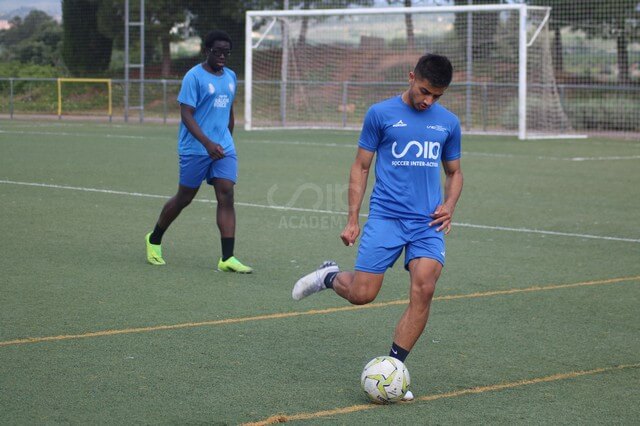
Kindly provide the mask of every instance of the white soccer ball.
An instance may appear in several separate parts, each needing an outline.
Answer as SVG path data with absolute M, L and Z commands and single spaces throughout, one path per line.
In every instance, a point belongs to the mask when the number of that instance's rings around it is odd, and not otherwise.
M 400 401 L 406 393 L 410 384 L 410 375 L 405 365 L 399 360 L 389 356 L 379 356 L 367 363 L 363 370 L 361 377 L 361 387 L 372 402 L 380 404 L 386 404 Z

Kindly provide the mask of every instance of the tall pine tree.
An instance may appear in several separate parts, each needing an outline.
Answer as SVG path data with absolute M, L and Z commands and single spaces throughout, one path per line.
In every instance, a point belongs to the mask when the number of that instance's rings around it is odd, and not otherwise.
M 93 76 L 102 75 L 109 67 L 112 49 L 112 40 L 99 32 L 97 16 L 100 5 L 100 0 L 62 0 L 63 26 L 63 35 L 62 58 L 70 73 L 74 76 Z

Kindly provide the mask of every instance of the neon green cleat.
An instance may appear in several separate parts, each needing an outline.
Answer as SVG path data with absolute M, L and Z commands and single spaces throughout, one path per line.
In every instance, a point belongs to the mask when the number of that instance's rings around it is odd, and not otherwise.
M 218 266 L 218 270 L 226 272 L 232 272 L 245 274 L 249 274 L 253 272 L 253 269 L 243 264 L 236 258 L 233 256 L 222 262 L 222 258 L 219 259 Z
M 162 250 L 160 245 L 151 244 L 149 240 L 151 233 L 150 233 L 145 236 L 146 246 L 146 250 L 147 260 L 150 264 L 158 266 L 165 265 L 166 263 L 162 257 Z

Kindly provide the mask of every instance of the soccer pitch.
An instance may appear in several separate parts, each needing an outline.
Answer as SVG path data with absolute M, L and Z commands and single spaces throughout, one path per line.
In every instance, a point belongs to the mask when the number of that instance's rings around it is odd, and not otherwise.
M 347 178 L 356 148 L 357 132 L 321 131 L 235 131 L 240 168 L 236 194 L 237 232 L 236 255 L 256 269 L 253 275 L 233 275 L 214 271 L 220 251 L 213 190 L 206 185 L 164 236 L 165 267 L 152 267 L 145 262 L 144 235 L 151 230 L 165 201 L 177 188 L 176 126 L 17 121 L 0 122 L 0 222 L 2 237 L 0 292 L 0 422 L 8 424 L 201 424 L 234 424 L 283 421 L 336 424 L 558 424 L 635 423 L 640 416 L 640 316 L 640 142 L 609 139 L 518 141 L 514 138 L 464 136 L 462 166 L 466 182 L 447 241 L 447 263 L 437 289 L 428 327 L 407 360 L 416 401 L 389 406 L 370 405 L 358 384 L 361 369 L 372 357 L 387 354 L 395 325 L 408 301 L 408 275 L 398 264 L 388 272 L 381 292 L 374 304 L 356 308 L 327 291 L 295 303 L 289 294 L 295 280 L 329 258 L 351 270 L 357 249 L 342 246 L 339 235 L 345 223 Z

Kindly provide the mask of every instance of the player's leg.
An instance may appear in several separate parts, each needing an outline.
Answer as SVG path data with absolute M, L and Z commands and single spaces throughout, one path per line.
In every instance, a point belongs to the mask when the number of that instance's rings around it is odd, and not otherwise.
M 415 344 L 422 333 L 426 325 L 428 320 L 431 302 L 435 291 L 437 281 L 442 270 L 442 266 L 440 262 L 430 258 L 415 258 L 409 262 L 409 267 L 411 282 L 409 304 L 406 309 L 396 327 L 391 355 L 403 361 Z
M 234 202 L 234 182 L 227 179 L 216 178 L 212 180 L 215 192 L 217 203 L 216 220 L 220 233 L 221 239 L 235 239 L 235 233 L 236 220 Z M 225 260 L 233 255 L 233 245 L 228 253 L 223 253 L 223 260 Z
M 292 292 L 292 296 L 296 301 L 328 288 L 333 288 L 336 293 L 350 302 L 359 305 L 369 303 L 374 300 L 380 290 L 383 280 L 385 271 L 392 266 L 400 254 L 405 243 L 398 221 L 392 220 L 370 218 L 365 225 L 359 247 L 355 267 L 355 272 L 344 271 L 340 273 L 337 263 L 330 261 L 325 262 L 315 271 L 303 277 L 297 281 Z
M 179 163 L 180 175 L 178 189 L 177 193 L 165 203 L 153 231 L 146 235 L 146 249 L 148 262 L 154 265 L 164 265 L 165 262 L 162 256 L 161 242 L 164 234 L 171 224 L 179 215 L 184 208 L 189 205 L 196 195 L 203 180 L 207 173 L 209 159 L 205 156 L 192 156 L 180 156 Z
M 185 207 L 190 204 L 197 193 L 199 188 L 189 188 L 179 184 L 178 192 L 165 203 L 153 231 L 146 236 L 147 259 L 150 264 L 157 265 L 163 265 L 166 263 L 162 256 L 161 241 L 165 232 L 171 224 Z
M 420 221 L 404 220 L 403 225 L 409 240 L 405 250 L 405 268 L 410 272 L 410 293 L 409 304 L 397 325 L 392 346 L 389 355 L 404 361 L 422 333 L 428 320 L 431 302 L 435 291 L 437 281 L 441 273 L 445 260 L 445 247 L 443 232 L 437 232 L 434 227 L 429 227 L 427 221 Z
M 394 220 L 370 218 L 364 226 L 362 235 L 358 249 L 358 253 L 355 264 L 355 272 L 342 272 L 338 274 L 331 284 L 336 293 L 353 304 L 360 305 L 369 303 L 375 299 L 381 288 L 386 270 L 393 265 L 401 253 L 405 243 L 403 232 L 398 221 Z
M 374 273 L 359 271 L 352 272 L 346 271 L 338 273 L 330 284 L 331 288 L 339 295 L 354 305 L 363 305 L 371 302 L 375 299 L 381 288 L 383 281 L 384 273 Z
M 182 210 L 190 204 L 196 195 L 200 187 L 192 188 L 181 185 L 179 185 L 177 193 L 166 202 L 161 212 L 157 222 L 157 226 L 166 231 L 173 221 L 178 217 Z M 160 239 L 163 237 L 160 234 Z M 156 239 L 151 241 L 157 241 Z
M 295 300 L 300 300 L 310 295 L 326 289 L 331 288 L 339 295 L 353 304 L 357 305 L 361 305 L 369 303 L 374 300 L 381 288 L 384 276 L 383 272 L 378 274 L 359 271 L 352 272 L 348 271 L 339 271 L 338 265 L 332 261 L 325 261 L 319 268 L 299 279 L 294 286 L 291 297 Z
M 237 159 L 234 155 L 230 155 L 214 162 L 211 172 L 211 176 L 208 182 L 213 185 L 215 190 L 217 203 L 216 219 L 221 238 L 222 256 L 218 262 L 218 269 L 225 272 L 252 273 L 254 269 L 245 265 L 234 256 L 236 218 L 234 202 L 234 188 L 237 177 Z
M 423 332 L 428 320 L 431 302 L 435 291 L 436 284 L 442 269 L 442 264 L 435 260 L 428 258 L 416 258 L 410 261 L 409 266 L 411 281 L 409 304 L 396 327 L 394 339 L 389 355 L 404 362 L 409 353 Z M 415 395 L 409 390 L 401 400 L 406 401 L 413 401 Z

